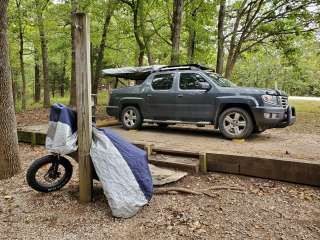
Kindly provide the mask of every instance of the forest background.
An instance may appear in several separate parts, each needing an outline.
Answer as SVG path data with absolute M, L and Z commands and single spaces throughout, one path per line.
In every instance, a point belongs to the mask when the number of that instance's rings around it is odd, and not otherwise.
M 93 93 L 99 93 L 99 103 L 106 104 L 106 91 L 100 91 L 110 82 L 114 88 L 127 83 L 101 77 L 101 69 L 114 67 L 152 65 L 157 64 L 178 64 L 197 63 L 207 65 L 239 85 L 266 88 L 279 88 L 291 95 L 308 96 L 320 96 L 320 5 L 319 0 L 204 0 L 70 0 L 11 0 L 8 8 L 9 28 L 8 33 L 9 41 L 11 72 L 13 83 L 13 92 L 16 111 L 43 106 L 48 107 L 52 101 L 75 105 L 74 59 L 72 50 L 74 45 L 73 33 L 75 28 L 71 15 L 78 11 L 85 12 L 89 15 L 91 28 L 91 60 Z

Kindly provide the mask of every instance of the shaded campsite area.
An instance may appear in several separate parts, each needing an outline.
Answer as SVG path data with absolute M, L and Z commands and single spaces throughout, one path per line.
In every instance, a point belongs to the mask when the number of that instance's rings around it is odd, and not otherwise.
M 320 87 L 319 54 L 320 4 L 318 0 L 275 1 L 249 0 L 226 1 L 184 0 L 157 1 L 137 0 L 31 0 L 0 1 L 0 239 L 98 239 L 184 240 L 213 239 L 320 239 Z
M 76 173 L 69 184 L 60 191 L 46 194 L 36 192 L 27 185 L 25 179 L 25 171 L 34 158 L 42 156 L 47 151 L 42 147 L 34 147 L 24 144 L 20 144 L 20 154 L 22 165 L 22 172 L 10 179 L 1 181 L 0 216 L 0 236 L 8 236 L 12 239 L 89 239 L 214 239 L 255 239 L 259 237 L 266 239 L 318 239 L 320 235 L 319 222 L 320 210 L 320 192 L 318 188 L 268 180 L 224 174 L 214 173 L 203 175 L 190 175 L 173 185 L 195 190 L 206 189 L 211 196 L 201 195 L 180 194 L 154 195 L 149 205 L 145 206 L 135 217 L 128 219 L 119 219 L 113 218 L 104 196 L 100 183 L 94 182 L 94 201 L 88 204 L 80 204 L 78 200 L 78 178 Z M 211 187 L 226 186 L 226 190 L 210 190 Z M 236 187 L 240 190 L 229 190 L 228 187 Z
M 146 206 L 133 218 L 124 220 L 112 217 L 100 183 L 94 182 L 93 202 L 85 205 L 78 203 L 79 185 L 77 174 L 73 174 L 73 178 L 62 190 L 48 194 L 44 194 L 33 191 L 27 184 L 25 180 L 25 171 L 34 159 L 46 154 L 44 147 L 20 144 L 20 154 L 22 165 L 21 173 L 8 180 L 2 180 L 0 190 L 2 197 L 0 201 L 0 219 L 3 223 L 0 227 L 0 236 L 10 236 L 14 239 L 62 238 L 69 239 L 87 239 L 88 237 L 96 239 L 209 239 L 255 239 L 259 237 L 267 239 L 316 239 L 320 237 L 319 219 L 320 213 L 320 192 L 318 188 L 307 186 L 276 181 L 221 173 L 212 173 L 196 175 L 189 175 L 176 183 L 168 186 L 182 187 L 192 190 L 204 190 L 211 196 L 177 193 L 179 194 L 155 194 L 150 203 Z M 209 129 L 191 130 L 183 126 L 172 127 L 166 130 L 158 130 L 154 127 L 147 127 L 140 131 L 125 131 L 117 126 L 113 129 L 129 140 L 148 137 L 152 140 L 161 139 L 163 144 L 170 140 L 181 147 L 188 146 L 190 137 L 198 143 L 193 145 L 197 148 L 201 143 L 213 149 L 226 145 L 235 147 L 237 152 L 243 148 L 252 150 L 264 145 L 270 147 L 270 154 L 278 156 L 291 156 L 317 160 L 320 128 L 319 119 L 320 115 L 320 103 L 304 101 L 293 102 L 298 111 L 298 120 L 294 126 L 286 129 L 274 130 L 269 130 L 258 136 L 254 136 L 243 143 L 236 143 L 222 138 L 219 134 Z M 25 112 L 17 115 L 18 124 L 22 125 L 46 123 L 48 112 L 35 110 L 39 113 L 35 116 L 34 111 Z M 279 139 L 285 142 L 298 142 L 288 153 L 282 152 L 272 152 L 272 148 L 279 144 Z M 100 107 L 99 116 L 103 116 L 104 107 Z M 74 173 L 78 171 L 77 164 L 74 164 Z M 283 144 L 283 152 L 290 145 Z M 220 190 L 213 189 L 220 186 L 224 188 Z
M 259 134 L 255 134 L 245 141 L 231 141 L 226 139 L 217 131 L 212 129 L 212 126 L 200 127 L 188 125 L 177 125 L 169 127 L 166 129 L 160 128 L 154 125 L 145 125 L 143 129 L 138 131 L 127 131 L 122 128 L 121 125 L 112 127 L 114 131 L 132 142 L 141 142 L 153 144 L 159 147 L 173 148 L 183 150 L 206 152 L 211 151 L 229 153 L 235 153 L 259 156 L 265 156 L 285 158 L 291 158 L 311 160 L 319 160 L 320 149 L 316 146 L 320 144 L 320 101 L 313 101 L 291 100 L 290 103 L 297 108 L 297 122 L 292 126 L 282 129 L 271 129 Z M 48 110 L 38 109 L 23 112 L 17 114 L 17 118 L 18 126 L 26 126 L 31 125 L 46 124 L 48 120 Z M 105 112 L 105 104 L 98 105 L 97 121 L 109 119 Z M 104 93 L 98 98 L 107 97 Z

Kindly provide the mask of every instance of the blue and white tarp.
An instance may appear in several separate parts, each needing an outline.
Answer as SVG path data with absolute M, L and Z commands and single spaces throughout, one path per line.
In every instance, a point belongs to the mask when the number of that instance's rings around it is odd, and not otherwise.
M 152 197 L 153 189 L 152 179 L 148 164 L 148 161 L 146 152 L 138 148 L 125 140 L 107 128 L 98 129 L 93 127 L 92 142 L 90 153 L 93 164 L 102 186 L 109 205 L 112 211 L 113 216 L 117 217 L 128 218 L 134 216 L 139 210 L 143 206 L 149 202 Z M 76 131 L 76 115 L 74 111 L 60 104 L 56 104 L 51 107 L 48 135 L 46 141 L 46 146 L 50 152 L 62 154 L 67 154 L 77 150 L 76 141 L 77 136 Z
M 49 152 L 65 155 L 77 151 L 77 123 L 76 112 L 69 108 L 68 108 L 61 104 L 54 104 L 51 108 L 49 119 L 49 126 L 48 130 L 45 144 L 46 148 Z

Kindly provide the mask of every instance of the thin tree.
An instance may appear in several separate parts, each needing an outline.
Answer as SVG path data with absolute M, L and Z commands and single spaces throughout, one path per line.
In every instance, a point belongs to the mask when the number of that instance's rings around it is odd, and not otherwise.
M 223 72 L 224 56 L 224 28 L 225 10 L 225 5 L 226 1 L 224 0 L 220 0 L 219 12 L 218 17 L 218 32 L 217 51 L 216 72 L 220 74 L 224 73 Z
M 198 14 L 204 2 L 202 1 L 190 0 L 189 5 L 190 10 L 188 11 L 187 16 L 187 20 L 186 22 L 188 34 L 187 47 L 187 51 L 188 63 L 194 63 L 195 54 L 196 48 L 196 40 L 197 30 L 196 26 L 197 22 Z
M 139 16 L 143 6 L 143 0 L 121 0 L 122 2 L 126 4 L 131 8 L 133 15 L 133 30 L 135 39 L 138 46 L 138 52 L 139 50 L 138 59 L 138 66 L 142 66 L 144 64 L 143 63 L 146 47 L 143 40 L 141 25 L 139 23 Z
M 35 76 L 34 83 L 34 100 L 35 102 L 39 102 L 40 101 L 41 93 L 40 73 L 39 58 L 38 50 L 35 46 L 34 51 L 34 78 Z
M 9 60 L 9 54 L 7 34 L 7 14 L 8 0 L 1 0 L 0 3 L 0 144 L 0 179 L 8 178 L 12 176 L 20 170 L 20 165 L 18 155 L 18 141 L 16 127 L 16 123 L 12 90 L 11 74 Z
M 43 92 L 44 100 L 43 105 L 45 108 L 50 107 L 49 76 L 48 54 L 47 40 L 44 25 L 43 11 L 45 10 L 49 1 L 45 1 L 44 5 L 40 0 L 36 0 L 35 2 L 36 4 L 37 20 L 40 39 L 41 50 L 43 75 L 43 84 L 44 94 Z
M 100 71 L 102 70 L 102 66 L 104 54 L 104 52 L 106 45 L 108 26 L 109 28 L 111 18 L 113 14 L 114 8 L 114 4 L 113 0 L 111 0 L 108 5 L 107 3 L 106 9 L 105 18 L 102 32 L 100 44 L 98 52 L 98 56 L 96 60 L 94 75 L 93 80 L 92 88 L 92 92 L 93 94 L 97 94 L 98 93 L 98 89 L 100 76 Z M 96 100 L 95 104 L 97 104 L 97 98 L 94 99 Z
M 75 39 L 75 32 L 76 28 L 75 24 L 75 20 L 73 16 L 78 10 L 79 8 L 79 4 L 77 0 L 71 0 L 71 52 L 71 75 L 70 94 L 70 100 L 69 105 L 75 107 L 76 105 L 76 88 L 75 69 L 75 48 L 76 44 Z
M 179 64 L 180 50 L 180 39 L 182 23 L 183 4 L 183 0 L 174 0 L 173 3 L 173 12 L 171 28 L 171 40 L 172 44 L 171 57 L 171 64 L 174 65 Z
M 22 17 L 21 0 L 16 0 L 16 4 L 18 21 L 19 41 L 19 52 L 20 68 L 22 83 L 22 107 L 21 105 L 22 110 L 25 110 L 26 108 L 26 97 L 27 99 L 26 92 L 26 80 L 25 75 L 24 60 L 23 55 L 24 57 L 24 32 L 23 28 Z

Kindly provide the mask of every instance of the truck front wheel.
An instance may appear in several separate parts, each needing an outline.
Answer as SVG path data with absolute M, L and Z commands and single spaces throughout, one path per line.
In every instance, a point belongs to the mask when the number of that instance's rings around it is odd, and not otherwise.
M 142 120 L 140 112 L 135 106 L 127 106 L 122 110 L 121 117 L 121 121 L 123 125 L 124 128 L 129 130 L 132 129 L 138 129 L 140 128 L 142 124 Z
M 254 128 L 252 119 L 249 113 L 245 110 L 244 109 L 235 107 L 236 108 L 231 108 L 227 109 L 220 115 L 219 120 L 219 129 L 222 134 L 227 138 L 232 139 L 238 139 L 247 138 L 252 132 Z

